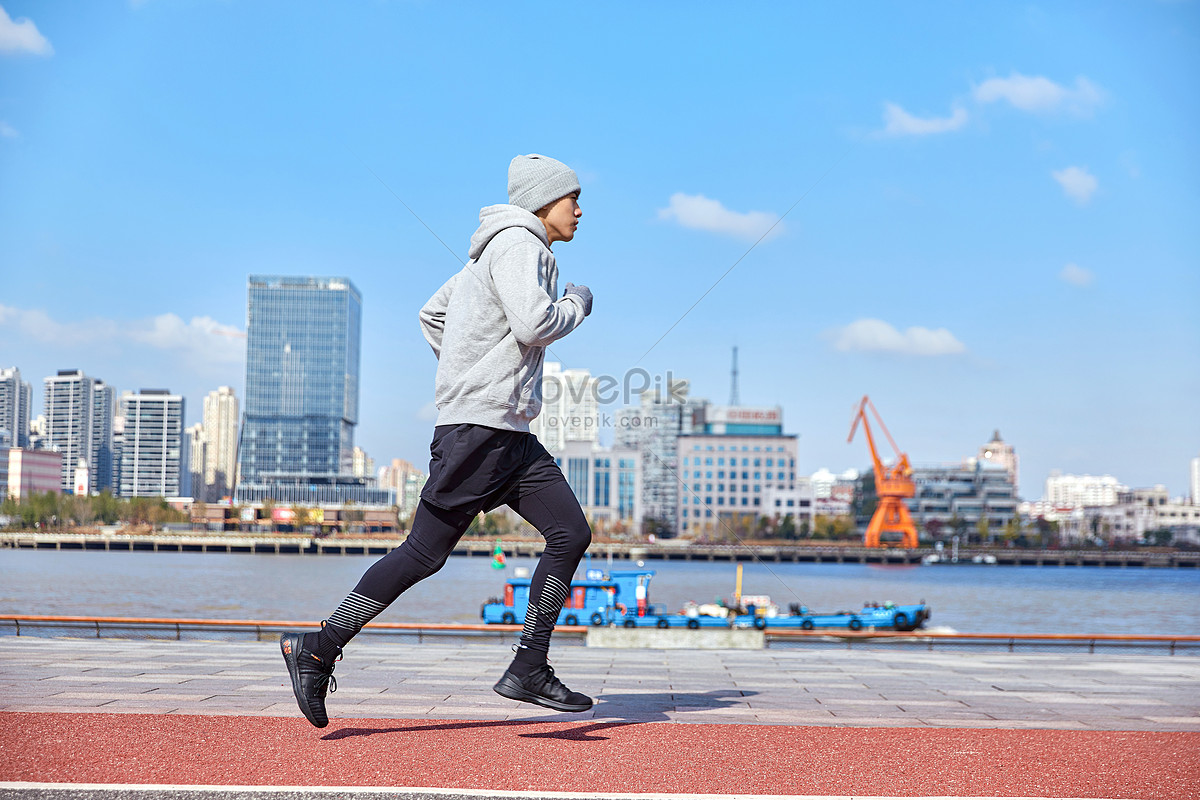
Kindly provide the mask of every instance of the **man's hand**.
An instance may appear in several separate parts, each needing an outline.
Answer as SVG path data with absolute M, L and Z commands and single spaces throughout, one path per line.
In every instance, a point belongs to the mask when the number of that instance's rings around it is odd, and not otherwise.
M 593 299 L 593 295 L 589 288 L 585 285 L 578 286 L 568 282 L 564 291 L 564 297 L 573 294 L 580 298 L 583 304 L 585 317 L 591 314 Z

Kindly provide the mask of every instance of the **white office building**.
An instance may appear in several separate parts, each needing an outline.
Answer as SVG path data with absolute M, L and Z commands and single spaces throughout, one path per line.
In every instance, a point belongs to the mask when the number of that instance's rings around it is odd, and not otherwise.
M 619 447 L 607 448 L 589 442 L 573 441 L 557 452 L 552 452 L 585 514 L 594 527 L 620 533 L 639 533 L 643 519 L 641 475 L 641 455 L 636 449 Z
M 807 499 L 811 510 L 811 496 L 797 485 L 796 466 L 798 436 L 782 433 L 782 411 L 777 407 L 767 409 L 709 406 L 705 420 L 699 421 L 701 432 L 679 437 L 680 474 L 685 483 L 680 499 L 678 515 L 681 535 L 734 536 L 739 528 L 753 527 L 757 517 L 794 512 L 799 520 L 802 510 L 801 501 Z
M 185 479 L 184 473 L 188 466 L 183 422 L 184 418 L 184 398 L 164 390 L 143 389 L 140 393 L 125 393 L 121 399 L 121 414 L 124 418 L 124 431 L 121 456 L 120 491 L 122 497 L 154 496 L 165 497 L 180 497 Z

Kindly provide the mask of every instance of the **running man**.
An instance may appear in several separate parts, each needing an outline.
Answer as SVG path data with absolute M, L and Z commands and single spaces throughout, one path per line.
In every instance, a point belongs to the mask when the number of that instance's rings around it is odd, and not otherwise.
M 591 531 L 582 510 L 555 461 L 528 428 L 540 411 L 544 349 L 577 328 L 593 308 L 590 289 L 568 283 L 560 300 L 553 242 L 573 240 L 582 212 L 578 203 L 580 186 L 575 172 L 555 159 L 533 154 L 514 157 L 508 169 L 508 203 L 484 207 L 470 246 L 470 261 L 441 287 L 419 312 L 423 332 L 439 361 L 434 392 L 438 415 L 432 442 L 429 476 L 404 543 L 371 566 L 318 632 L 284 634 L 279 641 L 301 712 L 317 728 L 328 725 L 325 695 L 337 688 L 332 669 L 350 639 L 415 583 L 438 571 L 477 514 L 506 504 L 539 530 L 547 542 L 531 581 L 529 607 L 515 658 L 493 689 L 502 696 L 562 711 L 582 712 L 593 706 L 591 697 L 567 689 L 547 663 L 550 636 L 569 592 L 570 581 L 591 540 Z

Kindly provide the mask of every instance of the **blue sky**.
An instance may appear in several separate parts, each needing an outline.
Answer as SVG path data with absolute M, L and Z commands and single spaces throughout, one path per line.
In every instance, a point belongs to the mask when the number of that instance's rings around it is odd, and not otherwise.
M 246 276 L 251 273 L 349 275 L 365 296 L 359 443 L 376 459 L 427 460 L 434 361 L 420 334 L 415 313 L 459 263 L 397 200 L 397 195 L 462 258 L 481 206 L 504 201 L 507 163 L 515 153 L 542 152 L 571 164 L 582 178 L 584 219 L 574 242 L 555 246 L 562 278 L 593 288 L 595 314 L 552 351 L 565 364 L 619 377 L 634 367 L 691 379 L 694 395 L 727 401 L 731 346 L 739 346 L 742 402 L 784 405 L 786 430 L 800 434 L 801 469 L 865 467 L 865 444 L 845 442 L 854 403 L 868 393 L 914 463 L 953 461 L 972 454 L 998 428 L 1022 458 L 1022 495 L 1037 499 L 1049 470 L 1114 474 L 1125 483 L 1186 491 L 1188 460 L 1200 454 L 1200 165 L 1197 149 L 1200 10 L 1196 2 L 1006 4 L 890 3 L 848 10 L 834 4 L 613 4 L 598 10 L 576 4 L 472 5 L 378 2 L 350 6 L 193 1 L 0 3 L 0 366 L 18 366 L 40 400 L 42 377 L 75 366 L 120 388 L 165 387 L 186 393 L 194 422 L 204 393 L 224 383 L 243 389 Z M 746 250 L 794 204 L 771 236 Z M 683 315 L 737 261 L 737 266 L 688 314 Z

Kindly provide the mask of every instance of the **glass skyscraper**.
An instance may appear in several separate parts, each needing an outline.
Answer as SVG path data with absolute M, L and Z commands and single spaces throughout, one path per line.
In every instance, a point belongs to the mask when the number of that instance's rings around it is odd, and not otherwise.
M 361 295 L 348 278 L 251 275 L 248 288 L 248 330 L 244 422 L 239 461 L 241 485 L 265 492 L 273 485 L 337 484 L 338 477 L 350 474 L 359 399 Z

